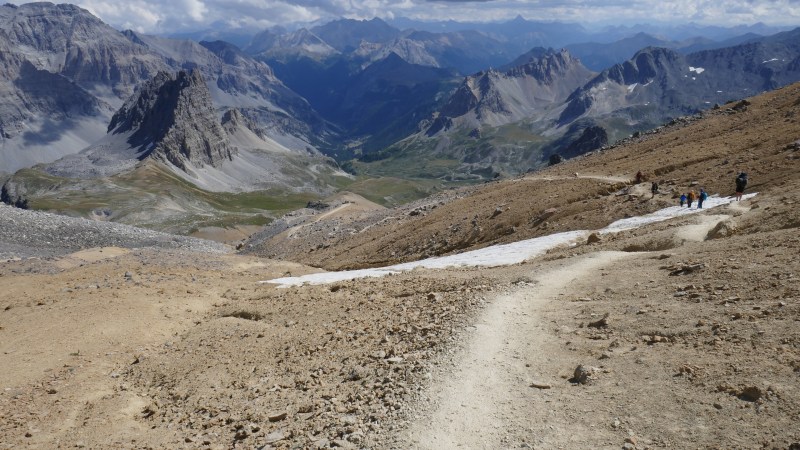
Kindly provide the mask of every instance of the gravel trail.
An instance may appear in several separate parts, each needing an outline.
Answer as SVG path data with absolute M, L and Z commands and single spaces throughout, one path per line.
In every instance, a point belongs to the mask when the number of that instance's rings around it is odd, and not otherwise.
M 432 400 L 428 411 L 421 411 L 421 417 L 409 429 L 407 440 L 408 448 L 429 449 L 456 448 L 486 449 L 543 447 L 552 448 L 584 440 L 575 436 L 580 433 L 595 434 L 597 430 L 579 429 L 561 417 L 554 417 L 546 404 L 550 398 L 555 399 L 565 395 L 559 387 L 564 382 L 549 372 L 556 356 L 543 351 L 549 344 L 548 323 L 541 323 L 541 310 L 553 299 L 562 294 L 569 296 L 569 286 L 575 280 L 593 276 L 598 270 L 629 254 L 621 252 L 599 252 L 576 260 L 554 270 L 536 275 L 534 285 L 522 290 L 497 297 L 477 321 L 476 328 L 452 370 L 446 370 L 430 390 Z

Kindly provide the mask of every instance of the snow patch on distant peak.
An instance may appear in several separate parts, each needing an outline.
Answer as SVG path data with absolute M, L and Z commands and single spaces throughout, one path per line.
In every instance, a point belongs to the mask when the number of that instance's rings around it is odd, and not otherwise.
M 690 65 L 689 70 L 691 72 L 696 72 L 694 73 L 700 74 L 704 72 L 706 70 L 703 68 L 695 67 L 691 67 Z
M 633 83 L 635 84 L 628 85 L 627 88 L 628 92 L 631 93 L 633 92 L 635 88 L 640 84 L 638 83 Z
M 773 59 L 766 60 L 761 63 L 764 64 L 771 62 L 778 61 L 780 60 L 777 58 L 771 58 Z

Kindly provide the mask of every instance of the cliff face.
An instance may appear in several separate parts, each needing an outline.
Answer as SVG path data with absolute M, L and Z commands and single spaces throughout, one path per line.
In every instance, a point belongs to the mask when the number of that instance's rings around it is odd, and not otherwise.
M 142 86 L 138 93 L 133 95 L 113 117 L 109 126 L 109 133 L 116 134 L 130 132 L 129 144 L 140 149 L 139 159 L 150 157 L 171 163 L 185 171 L 191 167 L 202 167 L 206 165 L 218 167 L 225 161 L 231 160 L 237 150 L 228 143 L 227 135 L 219 121 L 213 107 L 210 94 L 205 81 L 198 71 L 188 72 L 182 71 L 173 76 L 163 71 Z
M 462 84 L 439 112 L 439 117 L 453 119 L 464 116 L 474 116 L 473 125 L 487 125 L 496 126 L 521 120 L 533 116 L 548 106 L 564 101 L 569 94 L 589 80 L 593 74 L 565 50 L 555 52 L 551 50 L 534 55 L 528 60 L 504 71 L 488 70 L 465 78 Z

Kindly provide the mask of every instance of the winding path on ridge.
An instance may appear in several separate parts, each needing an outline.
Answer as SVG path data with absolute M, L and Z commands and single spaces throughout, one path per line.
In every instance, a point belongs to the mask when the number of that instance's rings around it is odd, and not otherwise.
M 631 178 L 615 176 L 608 176 L 585 174 L 576 174 L 578 175 L 564 176 L 530 176 L 523 178 L 527 180 L 533 180 L 550 181 L 570 179 L 589 179 L 611 183 L 621 183 L 632 182 Z
M 555 338 L 546 329 L 549 324 L 542 320 L 542 311 L 551 301 L 562 295 L 568 295 L 572 281 L 600 278 L 600 269 L 632 254 L 621 252 L 599 252 L 566 261 L 559 267 L 532 275 L 534 285 L 495 298 L 481 315 L 451 370 L 447 371 L 430 386 L 431 410 L 422 412 L 421 418 L 410 426 L 406 438 L 409 448 L 441 449 L 446 448 L 518 448 L 526 441 L 530 446 L 535 436 L 537 446 L 544 444 L 546 448 L 569 443 L 570 436 L 580 433 L 597 434 L 597 430 L 581 429 L 581 424 L 559 419 L 560 411 L 545 404 L 562 396 L 564 381 L 547 368 L 558 364 L 558 355 L 544 350 L 557 345 Z M 531 387 L 532 383 L 548 385 L 553 389 L 542 390 Z

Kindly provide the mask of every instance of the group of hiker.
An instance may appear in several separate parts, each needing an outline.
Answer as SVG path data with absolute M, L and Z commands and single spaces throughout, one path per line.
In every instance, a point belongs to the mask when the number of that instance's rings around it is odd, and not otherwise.
M 695 191 L 691 190 L 687 193 L 683 193 L 680 198 L 680 206 L 684 206 L 685 203 L 690 209 L 694 201 L 696 200 L 698 209 L 702 209 L 704 201 L 706 200 L 708 196 L 705 190 L 702 187 L 699 192 L 700 193 L 695 193 Z
M 680 197 L 680 207 L 687 205 L 689 209 L 696 202 L 698 210 L 703 208 L 703 204 L 708 197 L 708 195 L 704 189 L 700 188 L 698 193 L 691 189 L 688 193 L 682 193 Z M 735 194 L 734 198 L 737 202 L 741 200 L 748 181 L 746 172 L 740 172 L 735 179 Z M 651 187 L 652 198 L 654 198 L 657 193 L 659 188 L 657 183 L 653 180 Z M 645 178 L 642 172 L 638 171 L 635 178 L 637 184 L 642 182 Z

